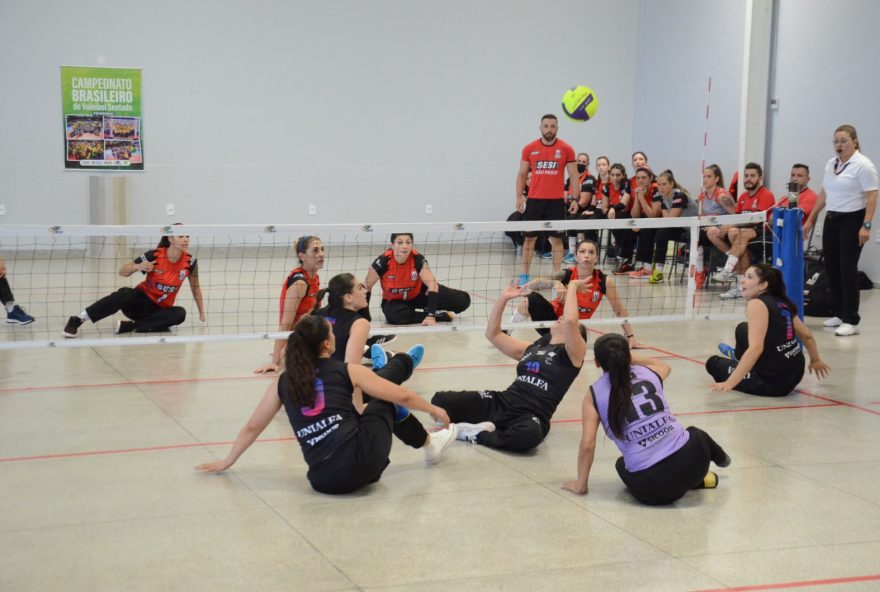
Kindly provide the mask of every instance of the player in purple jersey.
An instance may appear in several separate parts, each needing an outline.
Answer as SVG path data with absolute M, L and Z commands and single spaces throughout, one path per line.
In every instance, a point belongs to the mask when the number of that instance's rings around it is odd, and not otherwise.
M 648 505 L 666 505 L 680 499 L 688 490 L 717 487 L 718 475 L 708 470 L 710 461 L 721 467 L 729 466 L 731 460 L 724 450 L 706 433 L 695 427 L 683 428 L 671 412 L 663 390 L 663 381 L 672 370 L 668 365 L 656 359 L 633 357 L 625 338 L 617 334 L 608 334 L 599 338 L 593 347 L 596 364 L 606 373 L 591 386 L 590 393 L 583 400 L 582 436 L 578 456 L 578 478 L 563 484 L 562 488 L 580 494 L 588 493 L 588 480 L 593 461 L 598 428 L 600 421 L 608 437 L 616 444 L 622 455 L 616 462 L 616 469 L 625 485 L 637 500 Z

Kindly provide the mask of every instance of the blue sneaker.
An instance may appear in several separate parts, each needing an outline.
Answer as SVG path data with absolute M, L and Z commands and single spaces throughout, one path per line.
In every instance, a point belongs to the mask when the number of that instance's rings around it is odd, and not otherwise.
M 564 263 L 571 264 L 576 262 L 576 259 L 575 254 L 570 251 L 565 254 L 565 255 L 563 259 Z
M 726 357 L 732 361 L 738 362 L 738 358 L 736 356 L 734 347 L 728 344 L 724 343 L 718 344 L 718 349 L 723 356 Z
M 32 323 L 35 321 L 34 317 L 28 314 L 18 305 L 14 305 L 12 312 L 7 312 L 7 323 L 25 325 Z
M 518 282 L 518 286 L 522 286 L 529 282 L 530 281 L 530 277 L 528 273 L 521 273 L 519 277 Z
M 370 351 L 370 356 L 374 370 L 378 370 L 384 367 L 388 362 L 388 357 L 386 352 L 380 344 L 372 344 Z
M 552 251 L 547 251 L 539 255 L 543 259 L 552 259 L 553 256 Z
M 424 346 L 420 344 L 416 344 L 408 350 L 408 354 L 412 360 L 414 369 L 418 367 L 422 360 L 425 354 L 425 350 Z

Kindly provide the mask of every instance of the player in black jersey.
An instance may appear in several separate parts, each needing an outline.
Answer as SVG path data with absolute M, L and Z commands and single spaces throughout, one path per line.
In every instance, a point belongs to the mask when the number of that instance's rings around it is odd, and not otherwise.
M 550 332 L 532 343 L 521 341 L 505 334 L 501 329 L 501 319 L 507 303 L 523 295 L 523 288 L 512 284 L 502 292 L 491 312 L 485 334 L 487 338 L 500 352 L 518 361 L 516 380 L 504 391 L 442 391 L 435 394 L 431 402 L 445 409 L 458 427 L 458 438 L 500 449 L 522 452 L 535 448 L 546 436 L 550 428 L 550 420 L 558 405 L 579 373 L 586 353 L 585 329 L 578 321 L 577 292 L 585 282 L 573 279 L 569 284 L 562 317 L 551 327 Z
M 811 332 L 797 316 L 797 308 L 787 296 L 781 272 L 767 264 L 757 264 L 748 269 L 741 283 L 741 289 L 747 302 L 747 321 L 739 324 L 735 331 L 736 348 L 720 343 L 719 348 L 725 356 L 711 356 L 706 363 L 706 369 L 716 382 L 710 387 L 716 391 L 737 390 L 748 394 L 777 397 L 788 395 L 803 378 L 805 362 L 803 352 L 804 346 L 810 357 L 809 370 L 822 379 L 832 370 L 820 357 L 816 342 Z
M 315 310 L 316 314 L 328 320 L 332 326 L 336 344 L 331 359 L 350 364 L 359 364 L 370 330 L 370 321 L 357 312 L 367 306 L 366 286 L 351 273 L 342 273 L 331 278 L 326 288 L 319 291 L 316 305 L 320 306 L 326 293 L 329 305 Z M 418 419 L 405 408 L 398 406 L 394 434 L 407 445 L 424 451 L 426 462 L 433 464 L 437 462 L 456 436 L 455 426 L 429 434 Z M 381 353 L 374 364 L 374 372 L 388 380 L 392 380 L 387 354 L 377 343 L 372 349 Z M 424 346 L 415 344 L 407 353 L 412 360 L 414 368 L 418 366 L 424 354 Z M 354 388 L 353 403 L 358 410 L 363 409 L 365 400 L 360 388 Z
M 398 354 L 387 365 L 391 381 L 384 379 L 360 364 L 347 364 L 331 358 L 335 348 L 335 338 L 329 322 L 320 316 L 310 314 L 303 317 L 289 337 L 285 352 L 285 371 L 268 388 L 251 417 L 242 429 L 225 459 L 200 465 L 196 469 L 202 472 L 221 472 L 232 466 L 269 424 L 280 409 L 284 407 L 309 467 L 307 477 L 315 491 L 331 494 L 350 493 L 378 480 L 389 462 L 396 404 L 429 413 L 433 419 L 449 428 L 449 418 L 444 410 L 427 402 L 414 392 L 398 385 L 411 375 L 413 366 L 408 354 Z M 353 390 L 358 387 L 374 398 L 359 413 L 353 403 Z

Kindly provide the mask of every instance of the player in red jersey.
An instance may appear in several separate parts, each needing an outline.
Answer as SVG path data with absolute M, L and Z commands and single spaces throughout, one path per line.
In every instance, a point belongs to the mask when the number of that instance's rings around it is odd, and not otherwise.
M 748 256 L 748 243 L 756 238 L 762 230 L 763 223 L 737 226 L 726 225 L 707 229 L 707 236 L 719 250 L 727 255 L 727 260 L 723 268 L 711 276 L 712 281 L 723 283 L 734 283 L 733 287 L 722 295 L 721 299 L 734 299 L 743 298 L 740 288 L 741 276 L 736 273 L 743 274 L 750 264 Z M 737 214 L 751 212 L 766 212 L 768 221 L 776 198 L 763 184 L 763 170 L 759 164 L 751 162 L 744 167 L 743 184 L 746 190 L 738 198 L 735 211 Z
M 132 320 L 120 320 L 117 324 L 116 333 L 167 331 L 170 327 L 181 324 L 186 319 L 186 310 L 182 307 L 173 305 L 184 280 L 188 279 L 193 296 L 199 311 L 200 322 L 206 322 L 204 303 L 199 283 L 196 259 L 188 252 L 189 236 L 163 236 L 155 249 L 148 251 L 133 261 L 122 266 L 119 271 L 119 276 L 128 277 L 140 271 L 146 278 L 134 288 L 124 287 L 90 305 L 77 316 L 70 317 L 63 331 L 65 337 L 72 338 L 77 337 L 80 326 L 89 319 L 94 323 L 119 311 Z
M 393 233 L 391 237 L 391 247 L 373 261 L 364 282 L 369 295 L 374 285 L 379 281 L 382 289 L 382 309 L 389 324 L 420 324 L 431 327 L 438 322 L 451 322 L 456 313 L 464 312 L 470 305 L 470 295 L 466 292 L 448 287 L 438 283 L 424 256 L 413 248 L 413 235 L 409 233 Z
M 598 308 L 604 297 L 607 297 L 617 317 L 626 318 L 629 314 L 620 297 L 613 279 L 596 268 L 599 256 L 599 245 L 590 239 L 579 240 L 576 249 L 576 257 L 577 265 L 563 271 L 559 279 L 555 280 L 538 278 L 532 280 L 523 286 L 527 299 L 519 304 L 510 322 L 541 321 L 557 320 L 562 317 L 568 284 L 572 281 L 583 280 L 577 291 L 579 320 L 590 319 Z M 632 326 L 625 321 L 622 326 L 631 348 L 643 347 L 635 338 Z M 555 288 L 557 296 L 553 301 L 549 301 L 536 291 Z M 549 330 L 538 328 L 538 332 L 544 335 Z
M 569 144 L 557 138 L 558 121 L 555 115 L 547 114 L 542 117 L 540 127 L 541 137 L 525 146 L 522 151 L 520 165 L 516 180 L 516 206 L 518 211 L 523 213 L 523 221 L 564 220 L 566 216 L 565 197 L 565 168 L 570 179 L 577 179 L 579 175 L 577 170 L 575 152 Z M 528 281 L 530 267 L 533 257 L 537 231 L 524 232 L 522 267 L 523 272 L 518 283 L 523 284 Z M 558 271 L 562 264 L 564 231 L 549 234 L 552 247 L 553 270 Z M 528 172 L 532 173 L 527 196 L 524 193 Z
M 325 254 L 322 241 L 316 236 L 303 236 L 298 238 L 294 245 L 300 264 L 290 272 L 282 285 L 279 306 L 279 332 L 292 331 L 297 322 L 305 315 L 310 313 L 316 307 L 320 280 L 317 272 L 323 267 Z M 271 363 L 254 370 L 255 373 L 279 372 L 286 339 L 275 340 Z

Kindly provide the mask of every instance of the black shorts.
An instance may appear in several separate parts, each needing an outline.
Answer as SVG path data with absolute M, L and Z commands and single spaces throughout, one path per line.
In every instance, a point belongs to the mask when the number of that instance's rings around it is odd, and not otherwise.
M 538 199 L 532 198 L 526 200 L 526 205 L 522 220 L 525 221 L 534 221 L 557 220 L 561 221 L 566 219 L 566 207 L 564 198 L 554 199 Z M 539 231 L 536 230 L 532 231 L 524 231 L 523 237 L 536 237 Z M 561 238 L 565 236 L 565 232 L 548 232 L 551 237 Z

